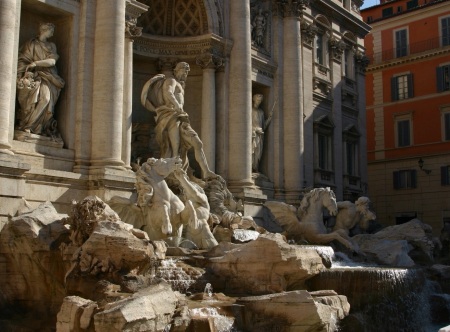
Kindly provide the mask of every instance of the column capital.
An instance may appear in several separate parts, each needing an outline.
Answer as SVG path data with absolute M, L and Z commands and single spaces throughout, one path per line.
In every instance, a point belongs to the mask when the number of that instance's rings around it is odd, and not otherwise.
M 310 22 L 304 19 L 302 19 L 300 23 L 300 26 L 302 34 L 302 40 L 304 45 L 309 47 L 312 48 L 313 46 L 314 39 L 319 29 L 318 28 L 313 22 Z
M 149 7 L 137 1 L 133 0 L 126 0 L 125 24 L 125 36 L 131 39 L 142 35 L 142 27 L 137 27 L 137 21 L 138 17 L 149 9 Z
M 288 17 L 301 17 L 305 8 L 310 6 L 310 3 L 314 0 L 273 0 L 272 5 L 272 9 L 273 15 L 277 16 Z
M 224 62 L 223 58 L 217 56 L 210 53 L 203 53 L 205 54 L 198 55 L 196 58 L 196 64 L 200 66 L 203 69 L 215 69 L 215 70 L 223 66 Z
M 364 52 L 360 50 L 356 50 L 355 55 L 356 67 L 359 73 L 360 73 L 364 74 L 366 69 L 370 62 L 369 58 L 366 56 Z
M 341 39 L 335 38 L 337 37 L 332 36 L 329 40 L 330 51 L 333 60 L 340 63 L 342 60 L 342 56 L 345 49 L 347 48 L 347 44 Z

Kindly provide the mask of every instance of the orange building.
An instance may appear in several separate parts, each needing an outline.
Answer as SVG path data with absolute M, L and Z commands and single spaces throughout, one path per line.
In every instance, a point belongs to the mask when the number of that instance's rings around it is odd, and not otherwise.
M 370 60 L 366 75 L 367 134 L 369 194 L 379 222 L 385 225 L 392 225 L 402 223 L 416 217 L 432 226 L 434 234 L 438 236 L 445 222 L 450 223 L 450 0 L 433 1 L 427 0 L 393 0 L 360 11 L 364 21 L 370 24 L 372 29 L 365 39 L 366 53 Z

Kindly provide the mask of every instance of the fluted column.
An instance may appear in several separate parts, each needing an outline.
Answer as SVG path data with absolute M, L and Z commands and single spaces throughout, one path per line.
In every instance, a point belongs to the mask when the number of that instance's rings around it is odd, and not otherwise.
M 19 22 L 20 8 L 21 0 L 2 0 L 0 3 L 0 48 L 2 52 L 0 76 L 0 153 L 9 154 L 14 154 L 10 151 L 13 129 L 14 112 L 15 102 L 15 96 L 17 64 L 17 22 Z
M 227 94 L 228 96 L 228 86 L 226 83 L 227 71 L 228 69 L 226 57 L 223 61 L 223 65 L 216 70 L 216 173 L 226 177 L 226 173 L 228 168 L 227 150 L 228 142 L 228 103 Z
M 91 1 L 82 1 L 80 9 L 79 31 L 78 46 L 78 67 L 77 90 L 78 96 L 83 96 L 83 98 L 78 98 L 76 102 L 76 109 L 74 129 L 75 129 L 75 161 L 74 172 L 85 174 L 89 172 L 92 144 L 86 144 L 86 142 L 91 142 L 93 134 L 92 127 L 93 115 L 92 117 L 93 110 L 92 103 L 94 92 L 94 87 L 93 83 L 94 75 L 94 64 L 92 60 L 94 53 L 94 39 L 89 37 L 95 33 L 95 15 L 91 14 L 95 12 L 95 2 Z
M 123 114 L 122 116 L 124 89 L 124 65 L 125 43 L 124 31 L 125 27 L 125 0 L 114 0 L 112 1 L 97 1 L 96 14 L 94 65 L 94 85 L 92 125 L 92 145 L 91 168 L 115 168 L 124 169 L 124 164 L 122 160 L 122 130 Z
M 140 15 L 148 10 L 148 6 L 142 4 L 133 0 L 127 0 L 126 5 L 125 40 L 125 52 L 124 75 L 124 89 L 123 108 L 122 131 L 122 160 L 125 165 L 125 168 L 130 169 L 131 153 L 132 125 L 132 110 L 133 88 L 133 39 L 142 35 L 142 28 L 136 26 L 137 19 Z
M 300 192 L 303 187 L 304 169 L 304 164 L 303 152 L 304 148 L 303 127 L 303 102 L 301 96 L 302 92 L 301 51 L 301 39 L 299 15 L 302 8 L 298 1 L 288 0 L 281 5 L 284 14 L 283 25 L 284 37 L 283 66 L 283 98 L 284 102 L 283 106 L 284 110 L 284 175 L 286 199 L 289 202 L 295 202 L 299 197 Z
M 221 59 L 210 54 L 204 54 L 197 57 L 196 62 L 203 70 L 202 95 L 201 138 L 205 155 L 210 169 L 215 172 L 216 132 L 216 89 L 215 72 L 217 67 L 222 65 L 222 61 Z
M 252 169 L 251 156 L 251 112 L 252 108 L 251 75 L 251 45 L 250 6 L 249 1 L 240 1 L 234 0 L 230 2 L 230 37 L 233 41 L 233 45 L 230 56 L 230 72 L 229 77 L 233 79 L 229 83 L 229 130 L 228 163 L 229 167 L 228 171 L 229 189 L 240 188 L 253 185 L 251 178 Z

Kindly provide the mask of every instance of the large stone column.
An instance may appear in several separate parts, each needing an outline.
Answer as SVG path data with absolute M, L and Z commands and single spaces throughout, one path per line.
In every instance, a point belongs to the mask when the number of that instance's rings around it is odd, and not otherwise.
M 338 40 L 337 37 L 330 37 L 329 44 L 331 59 L 332 81 L 333 107 L 332 110 L 333 120 L 335 127 L 333 133 L 334 169 L 335 187 L 334 191 L 336 195 L 337 200 L 343 200 L 344 182 L 344 171 L 343 167 L 344 163 L 342 159 L 344 155 L 343 150 L 343 142 L 342 135 L 343 131 L 342 114 L 342 83 L 345 84 L 342 80 L 342 69 L 341 65 L 343 53 L 346 44 L 341 40 Z
M 94 47 L 95 43 L 93 38 L 89 37 L 95 33 L 95 15 L 91 14 L 95 12 L 95 2 L 91 1 L 83 1 L 81 4 L 80 13 L 78 47 L 78 65 L 77 94 L 84 98 L 77 98 L 75 119 L 76 119 L 74 126 L 75 130 L 75 164 L 73 171 L 77 173 L 87 174 L 89 170 L 92 145 L 86 143 L 92 141 L 93 132 L 92 127 L 93 115 L 92 117 L 93 110 L 92 103 L 94 92 L 93 80 L 94 78 L 94 64 L 92 60 L 94 55 Z
M 142 28 L 136 26 L 137 19 L 140 15 L 148 10 L 148 6 L 142 4 L 133 0 L 127 0 L 126 4 L 125 41 L 125 52 L 124 75 L 124 86 L 122 132 L 122 159 L 126 169 L 131 169 L 130 163 L 131 159 L 132 120 L 133 79 L 133 39 L 142 35 Z
M 303 102 L 301 96 L 302 92 L 301 51 L 301 39 L 299 15 L 302 8 L 298 1 L 290 0 L 283 3 L 283 11 L 284 15 L 283 24 L 284 35 L 283 68 L 283 79 L 284 137 L 284 165 L 285 197 L 287 202 L 296 202 L 299 198 L 300 193 L 303 186 L 304 173 L 303 142 Z
M 225 57 L 223 66 L 217 69 L 216 74 L 216 125 L 217 123 L 216 130 L 216 173 L 226 177 L 228 166 L 228 160 L 227 156 L 228 146 L 228 101 L 227 97 L 228 93 L 228 85 L 226 84 L 228 75 L 229 67 L 227 64 L 228 60 Z
M 21 0 L 2 0 L 0 3 L 0 47 L 2 54 L 0 76 L 0 153 L 13 155 L 12 151 L 10 151 L 13 128 L 15 97 L 17 65 L 17 53 L 18 25 L 20 14 L 20 10 Z
M 234 0 L 230 2 L 230 10 L 229 14 L 230 20 L 230 37 L 233 41 L 233 45 L 230 56 L 229 111 L 228 180 L 228 186 L 233 193 L 242 192 L 243 188 L 254 185 L 251 179 L 252 168 L 251 157 L 251 130 L 252 126 L 251 121 L 252 99 L 251 92 L 251 43 L 250 8 L 249 1 L 240 1 Z
M 221 59 L 210 54 L 204 54 L 197 57 L 196 62 L 203 70 L 202 95 L 201 137 L 200 137 L 203 143 L 203 148 L 210 169 L 215 172 L 216 132 L 216 88 L 215 75 L 216 67 L 222 65 L 222 61 Z
M 125 43 L 124 31 L 125 27 L 125 1 L 121 0 L 97 1 L 96 12 L 94 67 L 95 72 L 94 79 L 93 109 L 92 118 L 92 143 L 91 168 L 96 169 L 113 168 L 124 169 L 124 164 L 122 160 L 122 134 L 124 86 L 124 65 Z

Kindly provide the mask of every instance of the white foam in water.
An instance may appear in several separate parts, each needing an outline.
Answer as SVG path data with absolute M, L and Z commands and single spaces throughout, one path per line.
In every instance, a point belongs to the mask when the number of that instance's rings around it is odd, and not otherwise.
M 209 318 L 213 318 L 214 324 L 216 331 L 221 332 L 231 332 L 233 329 L 234 317 L 230 317 L 224 316 L 219 314 L 216 308 L 208 307 L 198 308 L 190 309 L 191 315 L 193 316 Z

